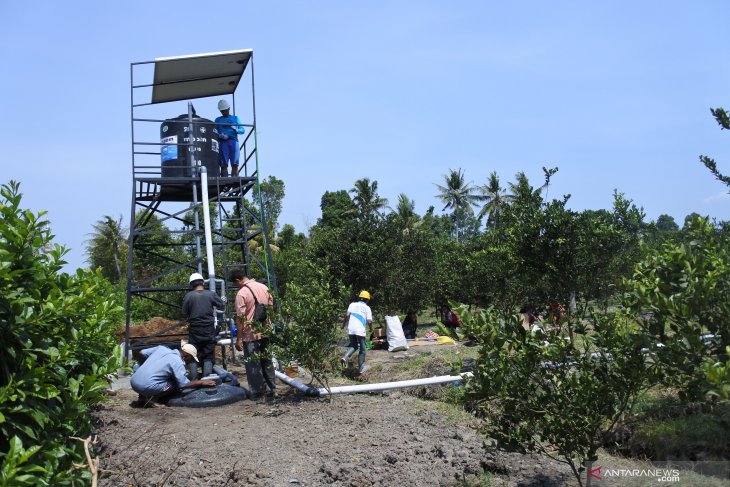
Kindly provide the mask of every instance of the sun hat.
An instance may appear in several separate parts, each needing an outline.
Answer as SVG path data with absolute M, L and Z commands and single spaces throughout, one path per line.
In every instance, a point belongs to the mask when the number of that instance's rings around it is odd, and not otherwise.
M 196 362 L 199 362 L 197 355 L 197 350 L 195 346 L 191 344 L 187 343 L 186 343 L 181 346 L 181 350 L 186 353 L 192 356 Z

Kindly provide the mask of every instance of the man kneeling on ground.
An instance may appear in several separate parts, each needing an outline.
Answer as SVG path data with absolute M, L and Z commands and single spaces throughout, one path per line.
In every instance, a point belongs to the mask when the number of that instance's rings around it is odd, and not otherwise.
M 153 407 L 164 407 L 163 401 L 172 394 L 185 387 L 194 388 L 216 385 L 214 380 L 197 380 L 191 381 L 185 376 L 186 371 L 185 364 L 194 361 L 198 362 L 196 347 L 190 344 L 183 344 L 180 351 L 171 349 L 165 346 L 159 346 L 142 350 L 140 353 L 144 361 L 131 377 L 131 387 L 139 396 L 136 406 L 141 407 L 149 405 Z

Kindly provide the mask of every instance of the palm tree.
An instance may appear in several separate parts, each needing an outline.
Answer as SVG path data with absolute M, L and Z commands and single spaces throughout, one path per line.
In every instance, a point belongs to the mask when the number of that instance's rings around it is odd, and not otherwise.
M 349 191 L 354 194 L 353 200 L 358 209 L 358 212 L 361 219 L 370 219 L 378 215 L 381 210 L 387 207 L 388 203 L 388 199 L 380 197 L 377 193 L 378 181 L 372 181 L 368 178 L 363 178 L 354 182 L 354 187 Z
M 487 184 L 477 188 L 481 193 L 480 199 L 485 202 L 477 217 L 480 221 L 485 215 L 487 216 L 486 227 L 492 227 L 496 226 L 497 220 L 505 205 L 509 203 L 511 197 L 507 195 L 505 189 L 501 187 L 499 179 L 496 171 L 492 171 L 489 176 Z
M 473 204 L 479 201 L 480 197 L 474 194 L 474 187 L 469 183 L 465 183 L 464 172 L 460 169 L 457 171 L 450 169 L 448 174 L 444 176 L 445 185 L 436 185 L 440 191 L 440 194 L 436 195 L 445 205 L 442 211 L 449 209 L 456 210 L 460 208 L 464 209 L 469 215 L 473 214 Z
M 414 200 L 410 200 L 405 193 L 398 194 L 398 202 L 395 208 L 390 208 L 398 217 L 403 225 L 403 230 L 406 231 L 418 226 L 420 218 L 415 212 L 415 204 Z
M 113 282 L 119 281 L 122 275 L 121 262 L 126 252 L 127 242 L 126 230 L 122 224 L 122 219 L 121 215 L 117 220 L 108 215 L 104 215 L 100 220 L 96 222 L 93 226 L 94 231 L 91 235 L 91 239 L 87 242 L 87 247 L 86 252 L 88 256 L 88 261 L 92 267 L 101 267 L 102 273 Z
M 436 185 L 440 191 L 440 194 L 436 195 L 445 205 L 442 210 L 452 209 L 452 214 L 457 224 L 456 231 L 457 240 L 460 240 L 461 228 L 459 222 L 464 214 L 469 216 L 473 215 L 473 205 L 480 200 L 480 196 L 474 194 L 475 189 L 470 183 L 466 183 L 463 171 L 450 169 L 448 174 L 444 176 L 445 185 Z
M 526 198 L 528 200 L 535 198 L 540 198 L 542 189 L 542 187 L 535 189 L 531 186 L 527 177 L 524 172 L 521 171 L 516 174 L 516 181 L 513 183 L 508 183 L 511 194 L 509 197 L 513 200 Z
M 391 210 L 398 214 L 398 216 L 404 219 L 410 218 L 415 215 L 415 204 L 414 200 L 410 200 L 405 193 L 400 193 L 398 196 L 398 202 L 396 208 Z

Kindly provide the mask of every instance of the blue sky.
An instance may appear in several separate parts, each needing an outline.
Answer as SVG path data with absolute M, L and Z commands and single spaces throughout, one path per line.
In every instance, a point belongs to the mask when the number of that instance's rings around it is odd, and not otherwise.
M 273 174 L 287 183 L 281 223 L 292 223 L 300 232 L 317 222 L 321 195 L 328 190 L 348 189 L 362 176 L 377 180 L 380 194 L 394 203 L 401 191 L 415 200 L 418 213 L 437 203 L 435 186 L 451 168 L 464 170 L 468 180 L 481 185 L 495 169 L 505 185 L 521 170 L 537 185 L 542 181 L 542 166 L 558 166 L 549 195 L 571 194 L 570 205 L 575 210 L 609 208 L 616 188 L 645 209 L 648 220 L 667 212 L 680 223 L 691 211 L 730 220 L 730 196 L 698 161 L 700 153 L 714 157 L 723 171 L 730 174 L 730 135 L 720 131 L 708 108 L 730 105 L 730 68 L 725 40 L 730 3 L 723 1 L 502 2 L 377 1 L 228 2 L 224 13 L 213 8 L 224 3 L 179 2 L 4 2 L 0 4 L 0 53 L 3 64 L 0 88 L 2 182 L 20 180 L 26 207 L 47 211 L 58 242 L 70 247 L 68 271 L 86 264 L 82 246 L 96 221 L 106 214 L 129 218 L 131 192 L 129 63 L 159 57 L 247 48 L 254 49 L 261 174 Z M 214 100 L 195 105 L 203 116 L 215 117 Z

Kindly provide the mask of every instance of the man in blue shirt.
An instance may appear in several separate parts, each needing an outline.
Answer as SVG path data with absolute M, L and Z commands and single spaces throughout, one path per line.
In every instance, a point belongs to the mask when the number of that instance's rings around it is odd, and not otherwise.
M 170 349 L 164 346 L 159 346 L 142 350 L 140 353 L 144 361 L 132 376 L 130 381 L 132 389 L 139 394 L 136 406 L 143 407 L 149 405 L 153 407 L 164 407 L 162 401 L 170 395 L 185 387 L 192 388 L 216 385 L 214 380 L 198 380 L 190 381 L 186 376 L 185 364 L 194 361 L 198 361 L 196 348 L 190 344 L 183 344 L 180 351 Z
M 221 176 L 228 177 L 228 164 L 231 163 L 231 176 L 238 176 L 240 150 L 238 142 L 238 134 L 244 134 L 245 130 L 238 117 L 230 114 L 230 105 L 225 99 L 221 99 L 218 103 L 218 108 L 221 112 L 222 116 L 215 119 L 219 142 L 219 159 L 221 172 Z

